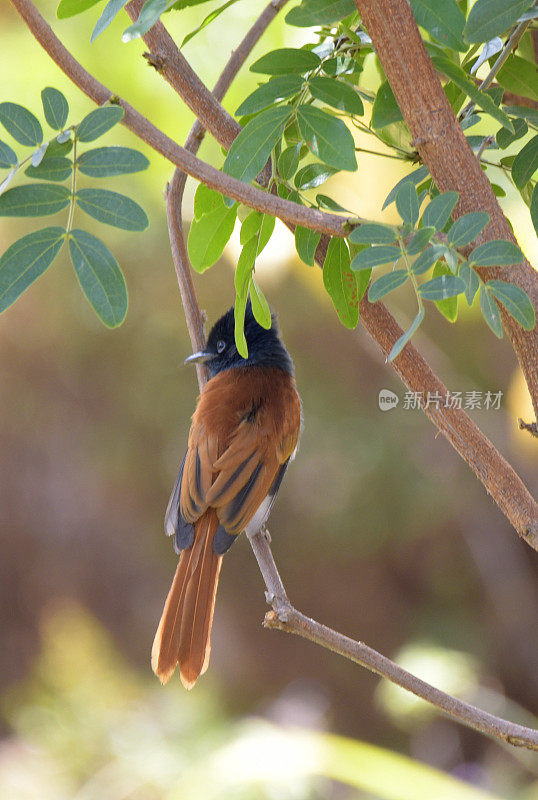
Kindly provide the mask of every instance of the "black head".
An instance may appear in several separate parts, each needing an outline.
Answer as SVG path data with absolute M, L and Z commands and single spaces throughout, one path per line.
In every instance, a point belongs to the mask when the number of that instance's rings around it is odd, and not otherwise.
M 272 315 L 272 324 L 270 329 L 266 329 L 259 325 L 254 317 L 250 301 L 247 304 L 245 315 L 244 331 L 248 349 L 248 358 L 244 359 L 237 350 L 235 343 L 235 331 L 234 308 L 229 309 L 215 324 L 209 334 L 206 347 L 203 351 L 187 358 L 185 363 L 206 362 L 212 377 L 224 370 L 232 368 L 242 368 L 252 366 L 276 367 L 290 374 L 294 371 L 292 360 L 280 338 L 275 315 Z

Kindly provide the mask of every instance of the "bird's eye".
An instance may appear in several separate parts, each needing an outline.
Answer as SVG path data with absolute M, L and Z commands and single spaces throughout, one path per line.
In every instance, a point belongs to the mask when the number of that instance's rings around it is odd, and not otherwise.
M 225 341 L 221 340 L 220 339 L 217 343 L 216 348 L 218 354 L 222 353 L 226 347 L 226 345 Z

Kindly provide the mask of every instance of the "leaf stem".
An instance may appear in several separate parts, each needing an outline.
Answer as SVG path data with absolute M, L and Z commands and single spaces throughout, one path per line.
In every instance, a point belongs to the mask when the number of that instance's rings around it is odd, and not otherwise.
M 512 30 L 501 52 L 492 67 L 485 79 L 480 83 L 478 88 L 483 91 L 489 87 L 497 74 L 508 58 L 511 53 L 517 46 L 530 23 L 530 20 L 524 20 Z M 476 104 L 474 101 L 470 101 L 460 113 L 458 118 L 461 124 L 471 114 Z
M 72 154 L 73 164 L 72 182 L 71 191 L 71 198 L 66 229 L 66 235 L 68 239 L 71 230 L 74 216 L 74 211 L 76 203 L 76 184 L 77 174 L 76 155 L 77 139 L 74 133 L 73 140 L 73 150 Z

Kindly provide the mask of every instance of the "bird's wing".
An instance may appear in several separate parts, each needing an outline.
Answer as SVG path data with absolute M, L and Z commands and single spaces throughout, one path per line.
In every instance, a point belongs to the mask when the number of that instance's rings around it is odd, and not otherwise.
M 245 529 L 267 497 L 270 502 L 276 494 L 289 460 L 297 447 L 301 418 L 300 401 L 292 379 L 273 380 L 273 398 L 267 398 L 267 392 L 252 389 L 254 381 L 245 374 L 245 386 L 249 387 L 250 394 L 224 376 L 211 379 L 202 394 L 190 429 L 188 449 L 167 513 L 167 532 L 176 534 L 177 544 L 181 547 L 190 546 L 192 526 L 210 506 L 216 509 L 220 524 L 215 539 L 217 551 L 225 552 L 235 536 Z M 267 515 L 271 502 L 263 504 Z
M 245 529 L 267 497 L 272 500 L 276 494 L 290 457 L 296 449 L 300 427 L 300 406 L 298 401 L 288 410 L 285 420 L 274 420 L 272 407 L 263 405 L 254 412 L 250 411 L 238 426 L 227 447 L 214 465 L 217 474 L 206 496 L 207 503 L 216 509 L 221 524 L 229 534 L 236 535 Z M 264 520 L 269 512 L 270 503 L 264 512 Z

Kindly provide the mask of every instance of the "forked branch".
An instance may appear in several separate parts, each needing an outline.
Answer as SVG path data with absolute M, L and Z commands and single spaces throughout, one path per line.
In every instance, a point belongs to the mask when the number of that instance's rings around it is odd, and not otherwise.
M 538 551 L 538 505 L 518 475 L 462 409 L 446 409 L 441 405 L 425 410 L 431 421 L 438 427 L 473 470 L 519 534 L 532 547 Z M 124 124 L 138 136 L 184 171 L 213 188 L 237 199 L 251 207 L 283 219 L 290 227 L 297 224 L 334 236 L 343 236 L 342 218 L 292 203 L 231 178 L 202 161 L 174 142 L 127 103 L 116 99 L 125 110 Z M 81 66 L 59 40 L 30 0 L 11 0 L 35 37 L 51 57 L 79 88 L 100 105 L 112 98 L 112 93 Z M 408 344 L 392 364 L 409 390 L 446 394 L 446 388 L 412 344 Z M 360 320 L 386 355 L 403 331 L 382 303 L 370 304 L 365 298 L 361 304 Z M 523 362 L 527 359 L 531 372 L 537 361 L 533 339 L 528 339 L 529 355 L 519 348 L 518 355 Z M 497 213 L 506 223 L 493 195 Z M 321 254 L 327 241 L 323 239 L 317 255 Z M 211 106 L 215 111 L 216 97 Z M 433 144 L 438 148 L 437 135 Z
M 436 689 L 400 667 L 365 644 L 353 640 L 305 616 L 291 605 L 279 575 L 265 533 L 259 532 L 250 539 L 267 588 L 267 598 L 274 608 L 266 616 L 264 625 L 299 635 L 342 655 L 415 694 L 438 708 L 452 718 L 477 730 L 514 745 L 538 750 L 538 731 L 495 717 Z M 194 349 L 198 349 L 204 345 L 203 318 L 196 298 L 181 228 L 182 175 L 176 171 L 168 196 L 168 218 L 173 252 L 188 327 Z M 111 93 L 80 66 L 57 39 L 29 0 L 12 0 L 13 5 L 17 8 L 40 43 L 73 81 L 99 104 L 110 99 Z M 201 177 L 203 163 L 194 158 L 188 149 L 197 150 L 203 134 L 196 124 L 184 149 L 178 147 L 127 104 L 121 102 L 126 111 L 125 123 L 139 136 L 181 168 L 211 186 L 216 176 Z M 369 315 L 373 334 L 384 350 L 388 347 L 386 339 L 399 335 L 399 328 L 383 306 L 377 304 L 363 309 Z M 227 88 L 235 73 L 230 63 L 214 93 L 215 98 Z M 389 323 L 385 338 L 376 336 L 376 311 L 378 306 L 383 309 L 382 320 Z M 298 224 L 307 223 L 254 204 L 251 198 L 238 197 L 245 203 Z M 242 52 L 246 56 L 256 39 L 253 27 L 245 39 Z M 262 32 L 272 13 L 266 9 L 263 23 L 258 22 L 257 34 Z M 518 476 L 512 471 L 515 481 L 522 484 L 515 489 L 526 491 Z M 208 378 L 205 374 L 199 373 L 200 386 Z M 271 4 L 275 9 L 284 4 L 283 0 Z M 223 190 L 234 197 L 229 184 Z M 316 225 L 309 215 L 310 228 Z M 318 222 L 318 230 L 327 230 Z M 416 351 L 408 346 L 410 356 Z M 270 195 L 264 195 L 269 199 L 277 199 Z

